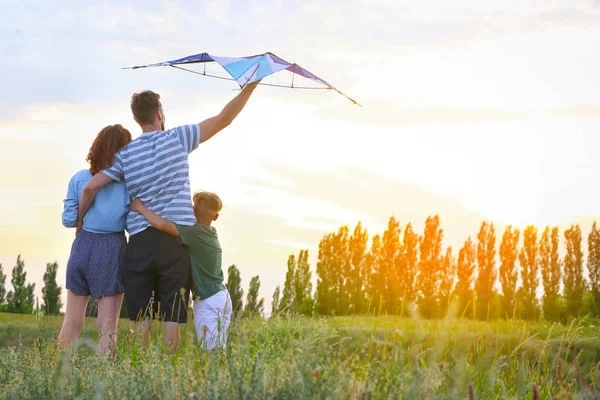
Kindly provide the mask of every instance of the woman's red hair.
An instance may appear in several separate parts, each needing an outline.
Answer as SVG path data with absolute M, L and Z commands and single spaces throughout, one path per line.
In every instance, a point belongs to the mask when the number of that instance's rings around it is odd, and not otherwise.
M 101 130 L 96 137 L 90 149 L 86 159 L 90 164 L 90 172 L 94 175 L 98 172 L 111 167 L 114 162 L 115 156 L 118 151 L 132 140 L 130 132 L 121 125 L 117 124 L 115 125 L 109 125 Z

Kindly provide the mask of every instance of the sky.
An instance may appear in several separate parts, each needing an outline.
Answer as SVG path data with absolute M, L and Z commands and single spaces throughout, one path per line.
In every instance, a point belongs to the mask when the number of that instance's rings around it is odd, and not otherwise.
M 218 113 L 237 92 L 235 83 L 204 77 L 169 68 L 121 69 L 203 52 L 232 57 L 270 52 L 310 70 L 359 102 L 361 108 L 333 91 L 259 87 L 234 123 L 190 155 L 191 188 L 215 191 L 223 198 L 224 208 L 216 224 L 224 250 L 223 265 L 237 264 L 245 291 L 252 275 L 261 275 L 261 294 L 269 305 L 275 286 L 284 284 L 287 256 L 306 248 L 314 271 L 320 238 L 344 224 L 353 228 L 359 220 L 371 234 L 383 232 L 390 215 L 421 230 L 428 214 L 440 214 L 445 244 L 458 249 L 469 234 L 475 237 L 482 220 L 494 221 L 499 236 L 507 223 L 521 228 L 527 224 L 568 226 L 579 221 L 586 236 L 592 221 L 599 216 L 600 192 L 594 178 L 600 167 L 600 55 L 600 0 L 514 1 L 430 1 L 380 0 L 358 1 L 202 1 L 107 1 L 92 6 L 68 0 L 57 6 L 47 2 L 0 0 L 3 17 L 0 23 L 0 171 L 0 262 L 8 276 L 19 254 L 24 258 L 29 280 L 36 283 L 36 294 L 40 296 L 46 262 L 59 262 L 58 282 L 64 289 L 65 269 L 75 232 L 60 225 L 63 202 L 71 175 L 86 167 L 85 156 L 97 132 L 107 124 L 122 123 L 136 138 L 141 132 L 131 116 L 129 101 L 133 92 L 148 88 L 160 93 L 169 127 L 199 122 Z M 271 78 L 288 83 L 289 74 Z M 211 65 L 207 71 L 222 74 L 218 66 Z

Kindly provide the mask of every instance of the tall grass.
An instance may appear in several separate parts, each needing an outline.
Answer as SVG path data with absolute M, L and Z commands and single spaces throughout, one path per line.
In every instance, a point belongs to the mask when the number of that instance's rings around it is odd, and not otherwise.
M 126 321 L 121 322 L 116 359 L 104 359 L 95 353 L 94 321 L 89 321 L 85 336 L 73 349 L 63 352 L 56 347 L 55 338 L 61 319 L 4 322 L 0 326 L 0 335 L 8 334 L 5 326 L 18 324 L 32 331 L 37 330 L 31 341 L 21 341 L 16 337 L 4 342 L 5 347 L 0 348 L 0 398 L 165 399 L 431 399 L 548 399 L 556 398 L 600 399 L 600 342 L 597 329 L 581 320 L 567 326 L 559 326 L 503 321 L 485 323 L 452 319 L 436 321 L 424 321 L 394 317 L 321 319 L 285 318 L 234 321 L 231 327 L 227 350 L 207 352 L 197 346 L 193 324 L 186 325 L 182 333 L 182 346 L 172 355 L 164 348 L 158 332 L 147 349 L 143 349 Z

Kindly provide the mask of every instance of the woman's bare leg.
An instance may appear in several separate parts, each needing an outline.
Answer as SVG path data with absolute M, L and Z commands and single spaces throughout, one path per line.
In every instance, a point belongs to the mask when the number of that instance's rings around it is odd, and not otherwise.
M 65 349 L 78 339 L 84 326 L 86 309 L 88 304 L 89 296 L 83 296 L 75 294 L 68 290 L 67 297 L 67 303 L 65 315 L 60 333 L 59 332 L 58 343 L 60 348 Z
M 98 317 L 97 321 L 99 334 L 98 350 L 101 355 L 104 355 L 112 349 L 116 349 L 117 331 L 123 298 L 123 293 L 100 298 L 98 303 Z

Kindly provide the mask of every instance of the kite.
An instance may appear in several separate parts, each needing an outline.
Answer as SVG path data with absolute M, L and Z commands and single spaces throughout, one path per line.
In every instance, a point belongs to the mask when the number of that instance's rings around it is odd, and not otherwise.
M 199 54 L 191 55 L 174 60 L 166 61 L 152 64 L 128 67 L 122 69 L 136 69 L 149 67 L 168 66 L 189 72 L 215 78 L 230 80 L 236 81 L 241 88 L 248 84 L 262 79 L 268 76 L 284 70 L 292 72 L 292 81 L 290 86 L 266 83 L 260 83 L 261 85 L 301 89 L 320 89 L 333 90 L 350 100 L 351 102 L 360 106 L 360 104 L 340 91 L 324 80 L 305 69 L 294 63 L 290 63 L 275 55 L 269 52 L 258 55 L 242 57 L 218 57 L 205 52 Z M 230 78 L 206 73 L 206 63 L 214 62 L 220 65 L 232 77 Z M 321 84 L 325 87 L 307 87 L 294 85 L 295 74 Z M 204 72 L 195 71 L 181 66 L 183 65 L 195 64 L 204 64 Z

